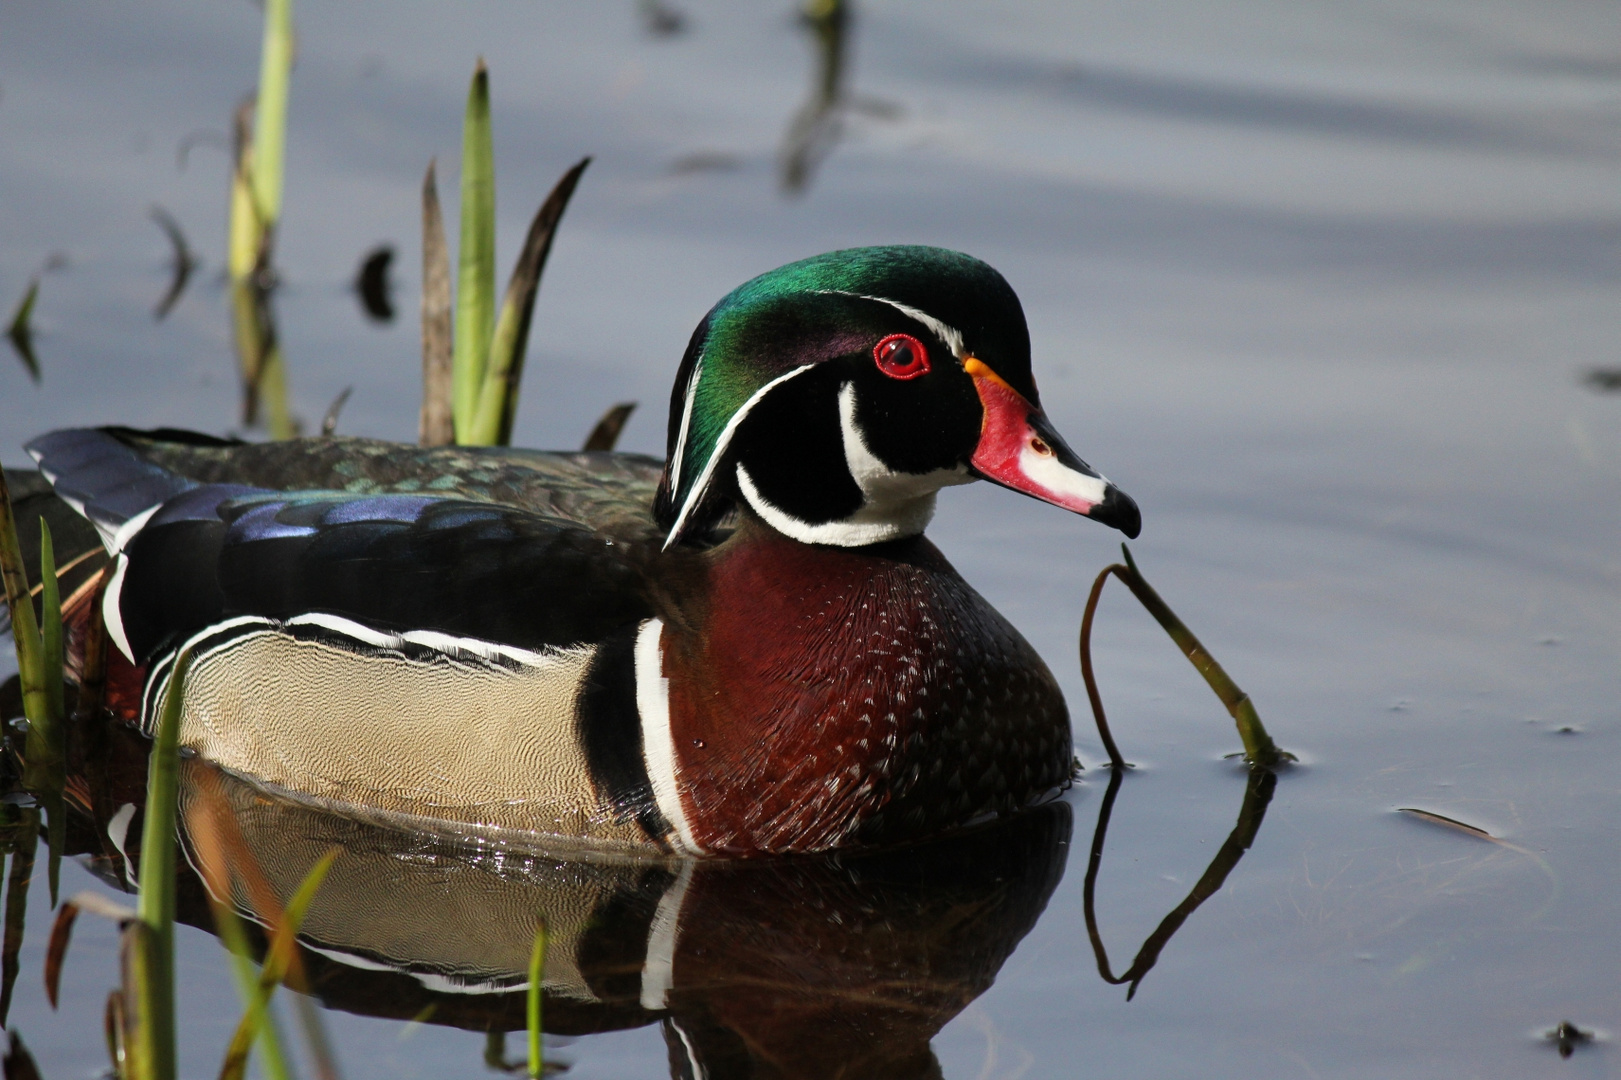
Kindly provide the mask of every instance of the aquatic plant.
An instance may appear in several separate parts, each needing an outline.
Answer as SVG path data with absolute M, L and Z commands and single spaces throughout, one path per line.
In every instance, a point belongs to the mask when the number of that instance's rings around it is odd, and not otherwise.
M 0 470 L 0 570 L 10 616 L 25 715 L 30 723 L 25 743 L 22 784 L 45 808 L 51 847 L 48 872 L 53 907 L 58 894 L 60 859 L 66 826 L 62 795 L 65 778 L 65 741 L 63 655 L 63 635 L 59 587 L 49 525 L 41 518 L 41 609 L 37 620 L 19 543 L 8 487 Z
M 41 379 L 40 367 L 33 346 L 33 331 L 31 319 L 39 288 L 39 277 L 32 279 L 8 326 L 7 337 L 34 382 L 38 383 Z
M 294 46 L 291 19 L 291 0 L 266 0 L 258 94 L 237 109 L 230 195 L 227 262 L 230 279 L 233 332 L 244 384 L 243 424 L 256 424 L 261 399 L 267 406 L 267 426 L 273 438 L 291 438 L 298 432 L 288 408 L 285 371 L 268 299 L 275 280 L 271 265 L 275 231 L 281 210 L 289 85 Z
M 1110 564 L 1099 573 L 1091 589 L 1081 624 L 1079 649 L 1082 672 L 1097 728 L 1114 769 L 1126 767 L 1109 729 L 1093 672 L 1090 647 L 1091 630 L 1096 609 L 1104 585 L 1112 574 L 1124 582 L 1199 672 L 1233 717 L 1243 744 L 1245 758 L 1253 766 L 1270 770 L 1294 757 L 1279 750 L 1266 731 L 1252 702 L 1139 572 L 1127 545 L 1121 544 L 1125 564 Z
M 528 1046 L 528 1076 L 537 1080 L 544 1075 L 544 1056 L 542 1038 L 542 1019 L 543 977 L 548 934 L 543 920 L 537 927 L 530 958 L 526 1007 Z
M 534 216 L 498 311 L 495 302 L 495 199 L 488 68 L 479 60 L 470 84 L 463 126 L 456 297 L 451 304 L 447 250 L 438 200 L 434 162 L 430 162 L 424 181 L 423 366 L 425 384 L 420 440 L 426 445 L 509 445 L 535 299 L 558 223 L 590 158 L 585 158 L 565 172 Z

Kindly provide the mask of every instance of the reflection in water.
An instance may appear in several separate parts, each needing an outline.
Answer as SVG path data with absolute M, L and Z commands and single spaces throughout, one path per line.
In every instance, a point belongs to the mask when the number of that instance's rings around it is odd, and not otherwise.
M 682 12 L 661 0 L 638 0 L 638 11 L 644 27 L 648 33 L 656 37 L 668 37 L 681 33 L 686 27 L 686 18 Z
M 1118 767 L 1110 769 L 1110 780 L 1101 804 L 1084 885 L 1084 908 L 1087 927 L 1101 977 L 1110 984 L 1128 984 L 1127 1000 L 1131 1000 L 1145 975 L 1152 969 L 1164 947 L 1192 913 L 1218 890 L 1255 839 L 1276 785 L 1276 775 L 1268 769 L 1252 767 L 1235 827 L 1185 899 L 1165 917 L 1144 942 L 1127 970 L 1118 976 L 1113 974 L 1096 920 L 1095 891 L 1110 816 L 1126 770 Z
M 846 0 L 811 0 L 801 15 L 801 20 L 814 39 L 818 63 L 810 97 L 791 121 L 785 141 L 781 163 L 781 182 L 785 191 L 794 194 L 804 191 L 814 172 L 836 143 L 841 132 L 844 97 L 842 85 L 845 71 L 847 36 L 851 20 L 850 8 Z
M 7 331 L 8 340 L 35 384 L 41 381 L 40 367 L 33 346 L 32 311 L 38 294 L 40 278 L 34 277 L 14 313 Z
M 816 48 L 817 64 L 809 97 L 790 122 L 781 156 L 780 172 L 782 187 L 787 194 L 799 194 L 806 190 L 815 172 L 842 136 L 844 116 L 855 111 L 878 119 L 895 119 L 900 110 L 889 102 L 847 94 L 845 86 L 853 14 L 848 0 L 809 0 L 799 19 L 811 35 Z
M 550 927 L 544 1012 L 548 1032 L 574 1035 L 660 1024 L 675 1076 L 931 1078 L 942 1074 L 928 1042 L 942 1026 L 984 991 L 1039 916 L 1064 872 L 1071 812 L 1062 801 L 950 838 L 891 852 L 741 861 L 634 858 L 512 849 L 406 832 L 276 797 L 227 777 L 220 785 L 249 848 L 284 903 L 308 869 L 334 844 L 343 850 L 304 921 L 300 937 L 309 991 L 332 1009 L 492 1033 L 486 1056 L 501 1060 L 501 1033 L 524 1028 L 527 964 L 537 915 Z M 128 889 L 139 857 L 140 811 L 145 775 L 145 743 L 120 727 L 106 741 L 111 750 L 79 805 L 94 820 L 94 832 L 76 828 L 74 840 L 104 879 Z M 201 878 L 183 865 L 178 901 L 181 920 L 206 928 L 213 926 Z M 182 808 L 192 805 L 216 770 L 193 758 L 183 767 Z M 231 903 L 259 928 L 248 896 L 233 894 Z M 187 862 L 197 861 L 186 836 Z
M 161 207 L 154 205 L 150 211 L 150 217 L 163 231 L 171 246 L 171 282 L 154 309 L 153 314 L 155 321 L 162 321 L 174 308 L 183 294 L 193 271 L 198 267 L 199 261 L 189 247 L 178 221 Z
M 233 122 L 233 166 L 231 186 L 229 265 L 233 337 L 243 383 L 242 425 L 250 428 L 263 423 L 272 439 L 287 439 L 299 435 L 299 426 L 288 410 L 286 374 L 275 326 L 271 297 L 279 279 L 272 262 L 274 222 L 262 222 L 253 202 L 250 166 L 252 144 L 253 102 L 251 98 L 238 107 Z
M 277 336 L 272 305 L 272 288 L 265 282 L 271 275 L 267 273 L 232 282 L 230 286 L 233 334 L 242 377 L 243 393 L 241 421 L 245 427 L 254 427 L 262 422 L 272 439 L 288 439 L 299 435 L 299 425 L 289 412 L 285 366 Z

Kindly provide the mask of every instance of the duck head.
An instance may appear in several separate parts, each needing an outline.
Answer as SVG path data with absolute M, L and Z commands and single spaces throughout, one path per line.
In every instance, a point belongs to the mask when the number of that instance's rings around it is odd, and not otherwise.
M 743 284 L 719 302 L 693 332 L 672 393 L 667 462 L 654 508 L 672 543 L 702 535 L 737 502 L 773 528 L 801 542 L 855 547 L 916 535 L 929 523 L 939 488 L 983 478 L 1138 536 L 1141 518 L 1134 502 L 1073 452 L 1043 414 L 1031 372 L 1029 335 L 1019 300 L 998 271 L 966 254 L 919 245 L 845 249 L 789 264 Z

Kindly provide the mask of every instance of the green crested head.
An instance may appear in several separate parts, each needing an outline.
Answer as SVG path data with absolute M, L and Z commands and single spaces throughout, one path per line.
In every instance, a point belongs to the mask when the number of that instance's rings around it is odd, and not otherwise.
M 999 272 L 972 256 L 940 248 L 898 245 L 840 250 L 791 263 L 746 282 L 717 303 L 694 330 L 671 394 L 667 463 L 654 509 L 672 541 L 701 535 L 739 499 L 780 532 L 811 542 L 849 545 L 876 542 L 922 531 L 939 487 L 987 475 L 972 460 L 988 415 L 979 371 L 1038 416 L 1039 400 L 1031 374 L 1029 336 L 1019 299 Z

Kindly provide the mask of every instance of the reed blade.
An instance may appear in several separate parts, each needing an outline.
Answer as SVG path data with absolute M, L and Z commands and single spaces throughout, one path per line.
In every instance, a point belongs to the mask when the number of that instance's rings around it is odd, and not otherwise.
M 70 942 L 73 928 L 80 909 L 77 903 L 70 900 L 59 907 L 47 947 L 44 970 L 44 980 L 48 1002 L 54 1012 L 58 1007 L 59 987 L 61 974 Z
M 419 428 L 419 443 L 425 446 L 449 445 L 455 442 L 452 395 L 453 385 L 452 310 L 449 257 L 436 181 L 436 163 L 431 160 L 423 182 L 422 204 L 423 247 L 421 324 L 423 377 L 423 400 Z
M 455 306 L 453 398 L 458 440 L 465 443 L 479 405 L 480 389 L 485 380 L 495 316 L 494 224 L 495 220 L 493 147 L 490 118 L 488 69 L 480 58 L 470 84 L 464 120 L 460 192 L 460 236 L 457 292 Z
M 545 1074 L 542 1035 L 543 977 L 548 934 L 545 923 L 541 922 L 537 927 L 528 970 L 527 1014 L 528 1056 L 528 1076 L 537 1080 Z
M 174 1080 L 176 1072 L 175 1003 L 173 941 L 176 900 L 175 860 L 179 770 L 179 734 L 185 683 L 193 657 L 188 649 L 176 659 L 167 689 L 148 766 L 147 798 L 141 850 L 137 915 L 135 1000 L 127 1003 L 136 1010 L 135 1055 L 142 1080 Z
M 638 405 L 634 402 L 616 404 L 602 416 L 582 446 L 582 451 L 612 451 L 629 417 Z
M 296 947 L 296 935 L 309 906 L 340 851 L 335 848 L 330 850 L 312 867 L 286 906 L 283 919 L 271 940 L 255 989 L 255 999 L 244 1013 L 229 1045 L 219 1076 L 221 1080 L 240 1080 L 244 1075 L 248 1053 L 258 1033 L 259 1022 L 268 1013 L 269 1003 L 276 987 L 286 975 L 290 961 Z
M 0 469 L 0 576 L 3 580 L 11 620 L 12 636 L 17 659 L 26 715 L 31 716 L 42 713 L 47 704 L 42 641 L 32 602 L 15 522 L 15 518 L 4 473 Z
M 279 219 L 282 197 L 289 85 L 294 49 L 291 13 L 292 0 L 265 0 L 259 88 L 253 128 L 252 186 L 255 205 L 262 228 L 272 231 Z
M 251 1016 L 263 1049 L 262 1067 L 267 1080 L 289 1080 L 291 1075 L 280 1036 L 272 1016 L 262 1005 L 258 991 L 258 973 L 253 962 L 246 931 L 233 905 L 229 866 L 216 822 L 221 809 L 217 795 L 210 789 L 201 787 L 199 801 L 188 810 L 186 817 L 188 830 L 197 856 L 216 930 L 231 956 L 233 974 L 245 1007 Z
M 21 825 L 25 831 L 17 833 L 17 846 L 12 853 L 6 888 L 3 942 L 0 946 L 0 1027 L 6 1022 L 15 984 L 20 968 L 20 952 L 25 936 L 28 892 L 35 864 L 40 820 L 38 809 L 28 808 L 22 811 Z
M 233 283 L 244 283 L 254 276 L 261 255 L 264 230 L 262 219 L 256 205 L 253 187 L 253 120 L 255 109 L 254 99 L 250 97 L 239 105 L 233 116 L 233 162 L 228 205 L 228 230 L 227 269 Z
M 493 336 L 473 426 L 458 440 L 465 445 L 509 445 L 536 296 L 558 225 L 580 178 L 592 159 L 587 156 L 566 171 L 537 211 L 512 274 Z

